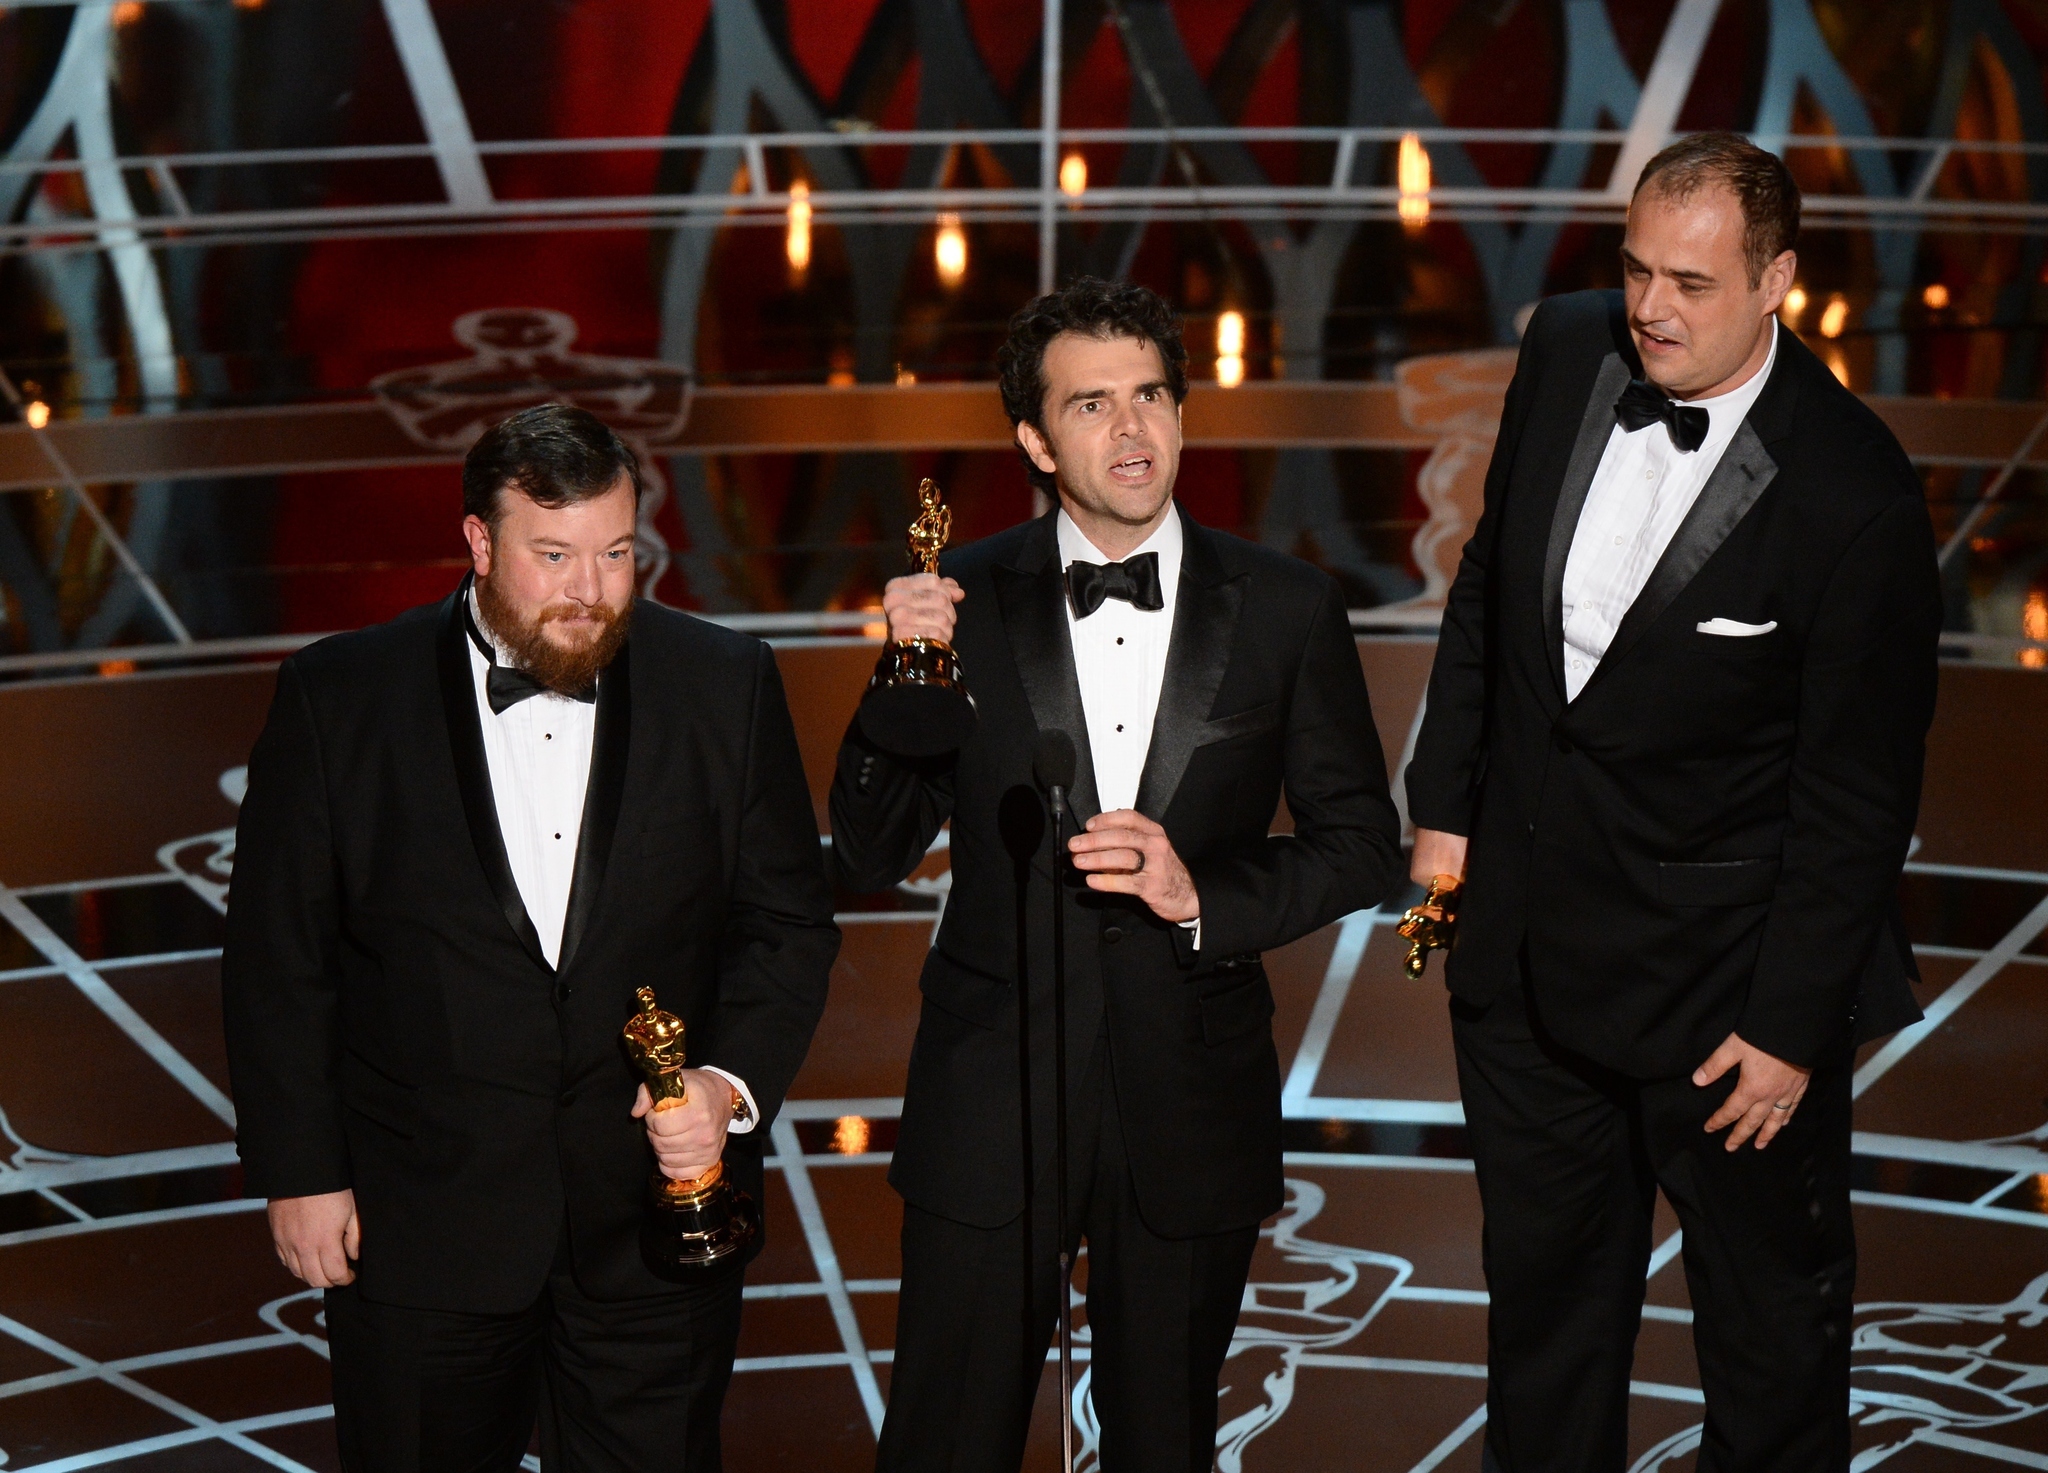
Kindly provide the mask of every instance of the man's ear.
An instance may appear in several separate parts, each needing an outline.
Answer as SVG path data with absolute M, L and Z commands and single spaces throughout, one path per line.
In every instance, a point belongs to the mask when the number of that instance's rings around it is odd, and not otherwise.
M 1797 253 L 1789 249 L 1782 252 L 1765 267 L 1761 283 L 1764 294 L 1766 314 L 1776 314 L 1796 279 Z
M 1057 469 L 1051 446 L 1037 427 L 1028 421 L 1020 421 L 1016 427 L 1016 440 L 1036 468 L 1048 475 L 1055 474 Z
M 477 578 L 484 578 L 490 576 L 492 561 L 492 545 L 490 528 L 482 519 L 474 515 L 468 515 L 462 521 L 462 531 L 471 551 L 473 572 Z

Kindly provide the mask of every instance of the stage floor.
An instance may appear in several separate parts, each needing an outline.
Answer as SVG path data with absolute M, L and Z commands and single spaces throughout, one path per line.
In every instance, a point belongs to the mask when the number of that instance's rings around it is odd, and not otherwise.
M 260 1203 L 239 1200 L 216 991 L 237 764 L 261 712 L 268 675 L 249 672 L 0 689 L 6 729 L 37 732 L 34 780 L 0 779 L 0 1330 L 0 1469 L 336 1469 L 318 1299 L 285 1276 L 269 1250 Z M 2048 851 L 2048 682 L 2037 675 L 1947 671 L 1920 845 L 1903 888 L 1931 1020 L 1862 1057 L 1857 1078 L 1857 1466 L 1896 1473 L 2048 1467 Z M 1289 1127 L 1288 1206 L 1263 1237 L 1222 1396 L 1222 1469 L 1404 1473 L 1477 1470 L 1484 1397 L 1485 1302 L 1476 1193 L 1465 1150 L 1441 986 L 1401 975 L 1402 948 L 1385 913 L 1358 914 L 1270 957 Z M 768 1249 L 748 1273 L 746 1323 L 726 1419 L 728 1467 L 832 1473 L 869 1467 L 889 1382 L 900 1206 L 884 1180 L 918 1001 L 915 976 L 945 890 L 943 854 L 898 896 L 844 900 L 845 945 L 823 1028 L 772 1139 Z M 1701 1413 L 1676 1225 L 1662 1211 L 1637 1357 L 1631 1445 L 1637 1473 L 1691 1468 Z M 1365 653 L 1390 746 L 1407 730 L 1426 648 Z M 844 711 L 845 679 L 817 682 L 829 711 L 798 714 L 812 762 Z M 1056 1368 L 1042 1386 L 1029 1468 L 1057 1463 Z

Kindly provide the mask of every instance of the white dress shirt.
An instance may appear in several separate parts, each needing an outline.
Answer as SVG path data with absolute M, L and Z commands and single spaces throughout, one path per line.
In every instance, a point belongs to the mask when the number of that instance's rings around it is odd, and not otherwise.
M 1626 613 L 1636 599 L 1769 378 L 1775 362 L 1777 328 L 1774 321 L 1770 348 L 1764 365 L 1739 387 L 1713 398 L 1682 402 L 1707 411 L 1710 425 L 1701 447 L 1690 453 L 1679 450 L 1662 421 L 1629 433 L 1616 421 L 1580 514 L 1562 582 L 1564 665 L 1568 700 L 1575 700 L 1597 669 Z
M 1099 804 L 1103 812 L 1133 808 L 1149 748 L 1169 650 L 1185 536 L 1177 507 L 1172 507 L 1158 528 L 1124 559 L 1114 559 L 1097 549 L 1062 508 L 1055 519 L 1062 570 L 1077 562 L 1103 564 L 1156 552 L 1163 607 L 1155 611 L 1140 610 L 1124 599 L 1108 598 L 1087 618 L 1078 618 L 1070 598 L 1066 607 Z M 1200 948 L 1200 918 L 1180 923 L 1193 931 L 1194 947 Z
M 596 706 L 549 692 L 525 699 L 496 714 L 486 692 L 490 663 L 472 639 L 469 644 L 474 687 L 497 820 L 514 881 L 549 965 L 558 967 L 593 752 Z M 750 1119 L 732 1124 L 734 1134 L 751 1130 L 759 1115 L 743 1080 L 707 1064 L 703 1067 L 726 1078 L 744 1097 Z M 511 664 L 470 593 L 471 611 L 478 629 L 495 648 L 500 662 Z

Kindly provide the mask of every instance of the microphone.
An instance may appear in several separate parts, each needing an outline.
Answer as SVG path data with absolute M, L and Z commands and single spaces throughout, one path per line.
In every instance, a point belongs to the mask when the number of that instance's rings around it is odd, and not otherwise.
M 1064 730 L 1052 729 L 1040 733 L 1035 743 L 1033 755 L 1033 774 L 1038 785 L 1047 792 L 1056 815 L 1065 813 L 1067 796 L 1075 779 L 1077 767 L 1077 751 L 1072 737 Z
M 1065 1473 L 1073 1473 L 1075 1441 L 1071 1303 L 1072 1259 L 1067 1247 L 1069 1146 L 1066 1030 L 1066 972 L 1063 886 L 1060 876 L 1060 859 L 1064 852 L 1068 794 L 1076 775 L 1078 758 L 1073 737 L 1062 729 L 1040 731 L 1033 749 L 1033 775 L 1038 785 L 1047 792 L 1054 818 L 1053 833 L 1052 933 L 1051 962 L 1054 1028 L 1056 1224 L 1060 1287 L 1060 1312 L 1058 1327 L 1062 1415 L 1062 1466 Z M 1020 976 L 1020 990 L 1027 980 Z

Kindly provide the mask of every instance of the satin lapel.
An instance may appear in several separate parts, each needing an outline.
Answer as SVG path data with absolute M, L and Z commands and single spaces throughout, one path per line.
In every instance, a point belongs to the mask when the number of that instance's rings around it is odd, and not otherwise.
M 629 640 L 599 678 L 594 726 L 592 759 L 560 952 L 560 971 L 567 972 L 601 892 L 622 804 L 629 753 L 632 712 Z
M 1204 530 L 1183 514 L 1184 551 L 1173 626 L 1152 735 L 1135 802 L 1136 810 L 1157 821 L 1162 821 L 1204 730 L 1226 670 L 1249 576 L 1228 577 Z
M 999 609 L 1015 665 L 1038 731 L 1064 730 L 1075 740 L 1078 770 L 1069 802 L 1077 823 L 1084 823 L 1100 811 L 1085 716 L 1080 696 L 1053 518 L 1050 512 L 1035 522 L 1014 566 L 996 565 L 991 569 Z
M 1560 700 L 1564 695 L 1562 587 L 1570 551 L 1587 496 L 1616 422 L 1613 407 L 1631 377 L 1631 368 L 1618 352 L 1610 352 L 1604 359 L 1594 381 L 1570 459 L 1560 486 L 1545 562 L 1542 637 Z
M 480 866 L 507 922 L 528 953 L 541 967 L 550 969 L 511 872 L 496 811 L 482 733 L 463 607 L 469 588 L 468 579 L 449 601 L 437 650 L 443 702 L 457 784 Z
M 1588 686 L 1622 658 L 1704 566 L 1773 480 L 1778 466 L 1748 419 L 1739 428 L 1640 592 L 1624 616 Z

